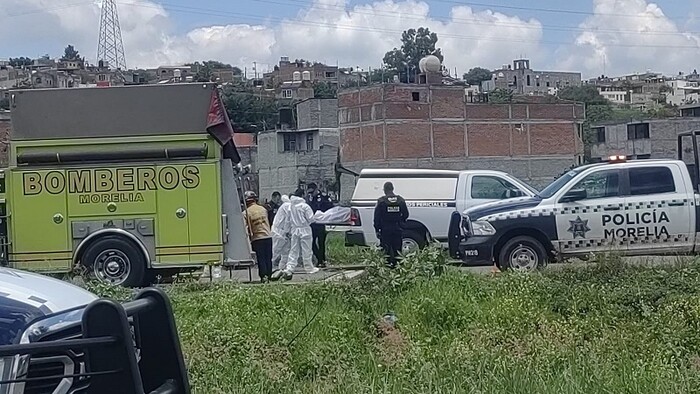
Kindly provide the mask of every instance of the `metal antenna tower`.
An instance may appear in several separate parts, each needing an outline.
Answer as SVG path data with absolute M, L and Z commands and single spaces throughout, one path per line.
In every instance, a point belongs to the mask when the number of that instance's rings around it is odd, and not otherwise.
M 98 65 L 101 60 L 111 69 L 126 70 L 126 63 L 121 32 L 117 10 L 116 0 L 103 0 L 102 4 L 97 55 Z

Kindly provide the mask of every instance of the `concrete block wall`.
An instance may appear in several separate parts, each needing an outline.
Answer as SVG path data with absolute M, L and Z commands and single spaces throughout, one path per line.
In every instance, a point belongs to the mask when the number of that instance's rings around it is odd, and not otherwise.
M 337 115 L 338 103 L 337 99 L 311 99 L 296 104 L 297 118 L 297 129 L 301 130 L 321 128 L 338 128 L 338 117 Z
M 606 139 L 605 143 L 594 144 L 591 148 L 591 157 L 603 158 L 613 155 L 621 154 L 629 156 L 640 155 L 649 155 L 653 159 L 675 159 L 677 155 L 677 137 L 679 133 L 695 130 L 700 130 L 700 118 L 680 118 L 658 119 L 622 123 L 610 125 L 604 125 Z M 649 139 L 627 140 L 627 126 L 633 123 L 649 123 Z
M 272 192 L 277 191 L 284 194 L 293 192 L 299 185 L 314 182 L 325 187 L 331 186 L 335 180 L 335 166 L 339 142 L 339 133 L 337 129 L 323 129 L 314 132 L 314 149 L 310 151 L 283 152 L 280 141 L 282 137 L 279 132 L 266 132 L 258 135 L 258 172 L 260 195 L 262 199 L 269 198 Z

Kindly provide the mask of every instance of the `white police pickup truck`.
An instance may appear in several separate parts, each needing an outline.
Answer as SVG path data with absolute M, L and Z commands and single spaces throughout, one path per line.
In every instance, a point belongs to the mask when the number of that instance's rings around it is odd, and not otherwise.
M 698 158 L 695 154 L 695 164 L 689 165 L 682 160 L 682 138 L 700 136 L 700 132 L 690 132 L 679 136 L 679 160 L 651 160 L 627 161 L 624 156 L 613 156 L 609 162 L 587 165 L 572 170 L 556 180 L 535 196 L 505 200 L 468 209 L 462 214 L 461 221 L 453 220 L 450 225 L 450 253 L 467 263 L 476 265 L 497 263 L 501 268 L 529 270 L 540 266 L 553 259 L 585 255 L 596 252 L 614 251 L 624 255 L 692 254 L 700 252 L 700 220 L 698 220 L 700 197 L 697 193 Z

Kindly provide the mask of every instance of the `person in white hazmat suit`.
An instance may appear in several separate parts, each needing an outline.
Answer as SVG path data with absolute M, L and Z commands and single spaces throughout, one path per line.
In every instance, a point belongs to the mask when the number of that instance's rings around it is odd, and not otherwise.
M 273 263 L 278 261 L 278 270 L 272 275 L 272 279 L 279 279 L 286 267 L 290 248 L 290 210 L 291 208 L 290 199 L 286 194 L 281 197 L 282 204 L 278 209 L 273 221 L 271 229 L 273 246 L 272 253 Z
M 314 213 L 303 197 L 303 190 L 298 189 L 290 199 L 290 207 L 289 216 L 291 239 L 290 250 L 287 262 L 287 266 L 283 272 L 282 277 L 287 280 L 291 279 L 300 257 L 308 273 L 315 273 L 320 270 L 312 265 L 312 231 L 310 226 L 313 221 Z

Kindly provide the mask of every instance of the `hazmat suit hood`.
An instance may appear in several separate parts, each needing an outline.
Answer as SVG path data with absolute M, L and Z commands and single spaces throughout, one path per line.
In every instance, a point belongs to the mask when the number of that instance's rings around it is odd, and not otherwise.
M 311 230 L 310 226 L 313 221 L 313 212 L 310 206 L 306 203 L 305 199 L 293 195 L 290 199 L 291 210 L 290 208 L 290 222 L 292 234 L 296 233 L 300 235 L 311 235 Z
M 283 204 L 291 202 L 290 201 L 290 200 L 289 196 L 285 195 L 282 195 L 281 198 L 281 200 Z

